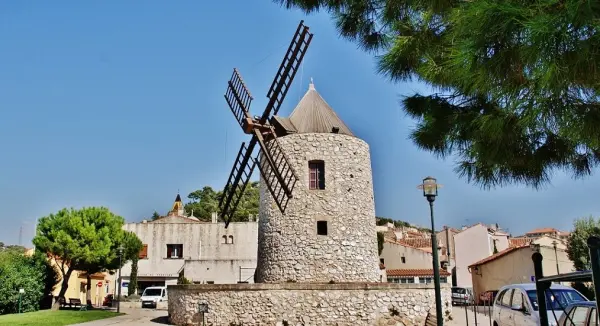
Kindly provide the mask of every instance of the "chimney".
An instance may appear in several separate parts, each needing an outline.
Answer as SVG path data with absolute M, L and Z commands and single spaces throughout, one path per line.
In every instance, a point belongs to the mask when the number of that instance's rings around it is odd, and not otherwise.
M 217 214 L 218 213 L 214 212 L 212 213 L 211 214 L 211 222 L 213 223 L 217 223 Z

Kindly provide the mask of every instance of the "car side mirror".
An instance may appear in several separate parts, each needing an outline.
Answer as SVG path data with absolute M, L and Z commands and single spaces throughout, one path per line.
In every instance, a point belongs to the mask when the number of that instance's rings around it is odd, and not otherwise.
M 520 311 L 524 313 L 527 313 L 527 310 L 522 306 L 524 305 L 513 305 L 512 304 L 511 309 L 515 311 Z

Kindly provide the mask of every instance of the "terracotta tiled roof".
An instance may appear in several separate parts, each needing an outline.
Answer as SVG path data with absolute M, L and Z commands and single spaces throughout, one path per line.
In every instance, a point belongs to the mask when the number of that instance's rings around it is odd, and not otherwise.
M 386 271 L 387 276 L 398 277 L 410 277 L 433 276 L 434 274 L 433 269 L 391 269 Z M 451 274 L 445 270 L 440 269 L 440 276 L 450 276 Z
M 402 240 L 398 240 L 394 241 L 393 239 L 387 239 L 386 237 L 385 242 L 391 243 L 402 246 L 419 250 L 426 252 L 431 253 L 431 248 L 418 248 L 406 243 L 407 242 L 402 242 Z M 428 249 L 430 250 L 428 251 L 427 249 Z
M 431 239 L 423 238 L 410 238 L 406 239 L 402 239 L 396 240 L 401 243 L 405 243 L 410 246 L 418 248 L 422 248 L 431 247 Z
M 509 247 L 520 247 L 529 245 L 532 241 L 532 239 L 530 238 L 521 237 L 517 237 L 515 238 L 509 238 Z
M 481 265 L 495 260 L 508 254 L 523 248 L 528 247 L 526 246 L 523 246 L 519 247 L 510 247 L 493 255 L 492 255 L 481 260 L 468 266 L 469 267 L 471 267 Z
M 545 233 L 547 233 L 560 232 L 556 229 L 554 228 L 550 228 L 546 227 L 548 228 L 541 228 L 535 229 L 526 233 L 527 234 Z

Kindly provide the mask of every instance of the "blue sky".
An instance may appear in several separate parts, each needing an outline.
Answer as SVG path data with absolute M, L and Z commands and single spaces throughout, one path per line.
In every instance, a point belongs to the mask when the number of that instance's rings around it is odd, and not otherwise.
M 310 77 L 314 78 L 316 88 L 358 136 L 366 140 L 371 148 L 377 214 L 428 226 L 428 204 L 415 187 L 423 177 L 433 174 L 444 186 L 436 203 L 436 224 L 457 226 L 479 222 L 498 223 L 516 234 L 538 227 L 550 226 L 568 230 L 577 216 L 600 215 L 598 176 L 575 182 L 564 174 L 557 174 L 552 184 L 542 191 L 535 191 L 519 185 L 486 192 L 454 175 L 452 161 L 442 161 L 416 148 L 407 138 L 413 122 L 405 117 L 398 103 L 400 96 L 428 90 L 425 86 L 414 83 L 393 84 L 375 72 L 374 57 L 358 50 L 355 45 L 339 38 L 329 17 L 323 13 L 306 17 L 300 11 L 288 11 L 269 1 L 242 1 L 224 0 L 211 2 L 189 1 L 145 1 L 144 5 L 133 1 L 78 2 L 13 1 L 0 3 L 0 181 L 0 242 L 18 243 L 19 228 L 23 226 L 23 242 L 27 244 L 33 235 L 36 219 L 65 207 L 104 205 L 131 221 L 139 221 L 156 210 L 162 213 L 168 210 L 178 190 L 183 195 L 207 185 L 222 189 L 241 141 L 246 139 L 227 107 L 223 95 L 233 67 L 238 67 L 254 96 L 253 113 L 260 113 L 266 102 L 266 93 L 298 22 L 303 18 L 315 36 L 280 113 L 289 114 L 308 86 Z

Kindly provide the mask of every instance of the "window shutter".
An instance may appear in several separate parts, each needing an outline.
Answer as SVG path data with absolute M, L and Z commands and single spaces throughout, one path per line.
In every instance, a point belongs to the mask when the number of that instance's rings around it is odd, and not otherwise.
M 143 259 L 147 258 L 147 254 L 148 246 L 147 244 L 144 244 L 142 249 L 141 250 L 139 254 L 139 258 L 142 259 Z
M 167 245 L 167 258 L 171 258 L 172 256 L 172 247 L 171 245 Z

